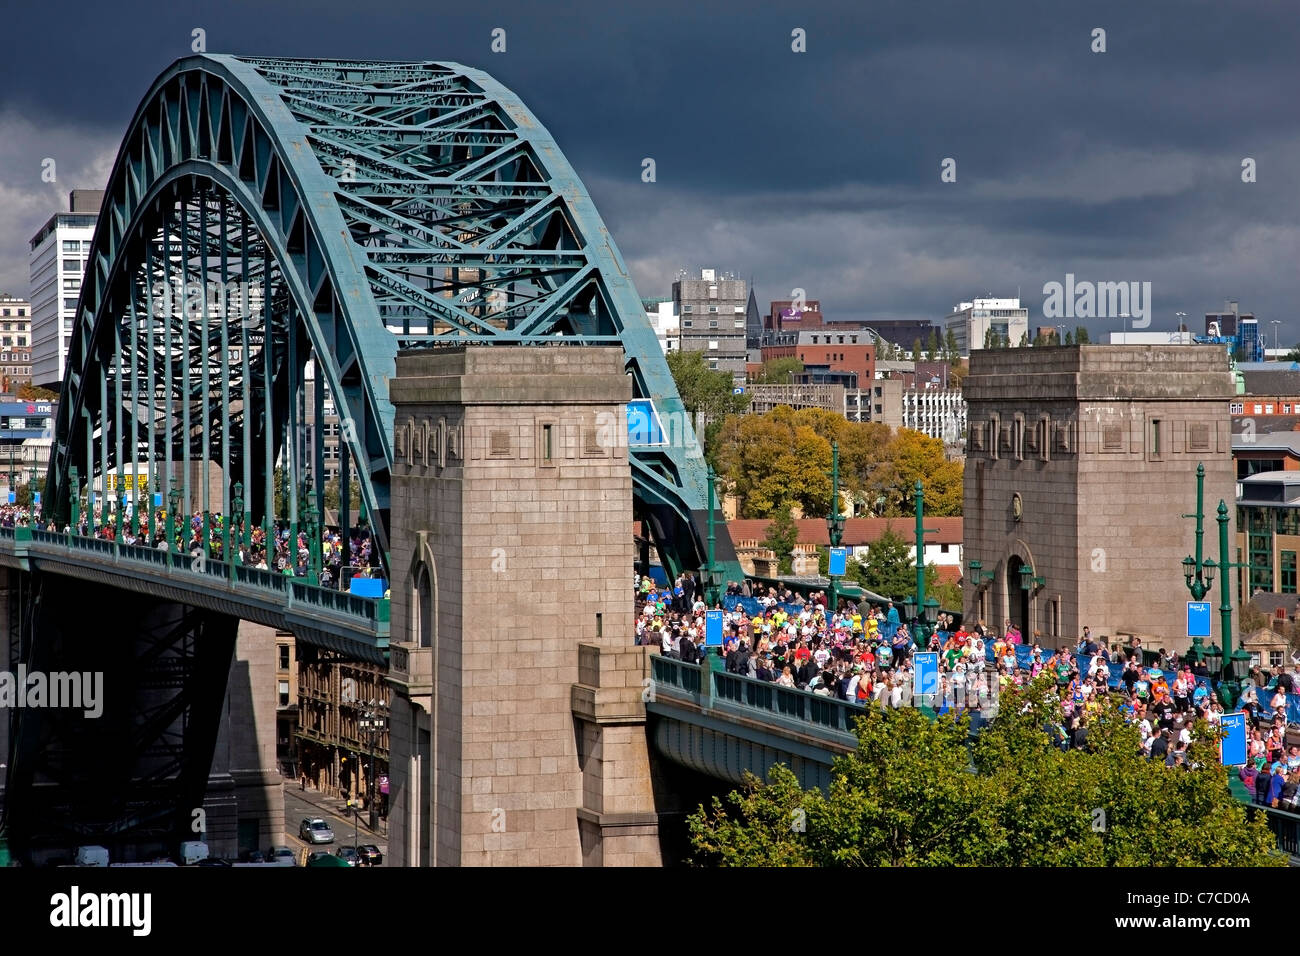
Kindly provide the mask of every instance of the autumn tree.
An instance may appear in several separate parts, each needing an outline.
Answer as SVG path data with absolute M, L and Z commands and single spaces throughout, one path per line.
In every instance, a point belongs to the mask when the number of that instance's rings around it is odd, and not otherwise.
M 801 373 L 804 369 L 804 364 L 800 359 L 793 357 L 786 357 L 764 361 L 760 372 L 754 380 L 755 384 L 787 384 L 791 382 L 791 375 Z

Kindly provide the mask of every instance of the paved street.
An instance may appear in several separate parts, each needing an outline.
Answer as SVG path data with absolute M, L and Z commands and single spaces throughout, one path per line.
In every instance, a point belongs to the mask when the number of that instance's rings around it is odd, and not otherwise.
M 368 814 L 364 809 L 355 825 L 352 816 L 347 815 L 343 800 L 336 796 L 323 795 L 315 790 L 300 791 L 293 781 L 285 781 L 285 845 L 294 850 L 301 865 L 311 850 L 321 849 L 333 853 L 343 846 L 374 844 L 379 847 L 386 864 L 388 857 L 387 837 L 382 819 L 379 833 L 368 829 Z M 298 828 L 303 818 L 319 817 L 325 820 L 335 832 L 334 843 L 310 846 L 298 838 Z

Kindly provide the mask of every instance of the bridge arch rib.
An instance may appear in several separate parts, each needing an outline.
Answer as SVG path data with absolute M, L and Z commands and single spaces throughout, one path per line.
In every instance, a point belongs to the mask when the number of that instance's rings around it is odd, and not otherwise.
M 78 301 L 46 487 L 47 501 L 62 523 L 85 492 L 141 485 L 168 500 L 175 485 L 182 509 L 231 513 L 245 503 L 248 530 L 281 516 L 301 527 L 325 512 L 325 471 L 338 471 L 343 489 L 354 480 L 385 572 L 393 418 L 388 392 L 398 350 L 469 344 L 620 344 L 634 389 L 682 434 L 683 406 L 626 267 L 584 187 L 552 139 L 520 99 L 483 72 L 455 64 L 319 61 L 202 55 L 177 61 L 156 80 L 134 115 L 111 174 Z M 704 462 L 690 438 L 668 445 L 630 447 L 638 517 L 647 518 L 666 563 L 675 568 L 703 565 Z M 332 427 L 330 408 L 338 415 L 338 457 L 325 468 L 323 430 Z M 350 495 L 341 493 L 338 522 L 350 523 Z

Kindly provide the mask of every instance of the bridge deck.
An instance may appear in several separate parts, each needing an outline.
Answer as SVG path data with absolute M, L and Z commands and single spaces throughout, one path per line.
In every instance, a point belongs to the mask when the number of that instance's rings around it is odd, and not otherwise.
M 21 527 L 0 529 L 0 565 L 28 571 L 42 571 L 96 582 L 234 616 L 238 618 L 289 631 L 303 641 L 373 663 L 386 664 L 389 630 L 388 599 L 372 599 L 310 585 L 292 577 L 246 566 L 99 539 Z

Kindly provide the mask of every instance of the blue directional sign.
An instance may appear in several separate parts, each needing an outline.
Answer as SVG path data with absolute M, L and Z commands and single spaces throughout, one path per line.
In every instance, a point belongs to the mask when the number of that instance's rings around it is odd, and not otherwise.
M 1188 601 L 1187 606 L 1187 634 L 1188 638 L 1197 637 L 1207 638 L 1211 636 L 1211 601 Z
M 648 399 L 633 399 L 627 403 L 627 417 L 629 444 L 633 446 L 662 445 L 667 444 L 660 419 L 652 401 Z
M 705 614 L 705 646 L 721 646 L 723 642 L 723 612 L 719 610 L 708 610 Z
M 34 492 L 34 504 L 38 506 L 41 504 L 41 492 Z
M 742 395 L 745 393 L 745 389 L 743 386 L 733 387 L 733 395 Z
M 1244 713 L 1222 714 L 1221 721 L 1221 726 L 1226 735 L 1221 742 L 1221 759 L 1224 766 L 1240 766 L 1245 764 L 1247 759 L 1247 745 L 1245 717 Z
M 163 497 L 161 493 L 153 493 L 153 506 L 156 508 L 162 508 L 162 501 Z
M 938 693 L 939 684 L 938 679 L 938 652 L 919 652 L 913 654 L 914 674 L 914 696 L 931 695 Z
M 828 574 L 832 576 L 844 576 L 846 572 L 847 553 L 848 549 L 845 547 L 833 547 L 830 549 Z
M 16 504 L 16 493 L 12 490 L 8 492 L 8 504 Z

